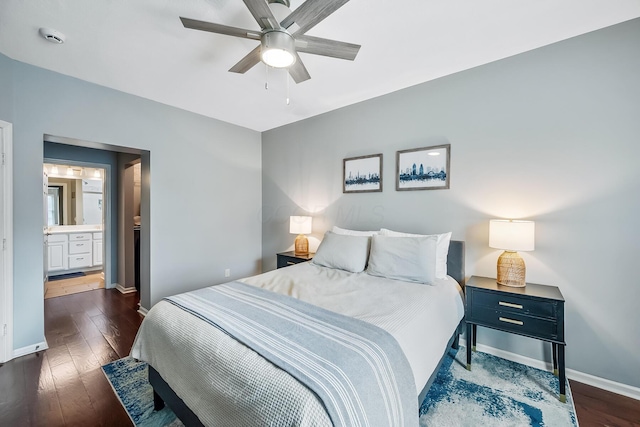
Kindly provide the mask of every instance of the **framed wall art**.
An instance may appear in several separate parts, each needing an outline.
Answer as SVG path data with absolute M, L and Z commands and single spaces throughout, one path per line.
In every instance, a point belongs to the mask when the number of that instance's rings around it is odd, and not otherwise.
M 382 192 L 382 154 L 375 154 L 366 156 L 347 158 L 343 159 L 343 193 Z
M 450 181 L 450 144 L 427 147 L 398 151 L 396 152 L 396 190 L 400 191 L 449 189 Z

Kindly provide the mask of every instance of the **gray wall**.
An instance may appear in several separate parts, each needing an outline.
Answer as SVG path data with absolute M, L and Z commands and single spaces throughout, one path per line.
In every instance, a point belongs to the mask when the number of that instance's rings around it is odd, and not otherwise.
M 149 194 L 142 194 L 143 203 L 150 203 L 143 225 L 150 235 L 149 268 L 150 289 L 143 289 L 142 305 L 146 308 L 167 295 L 226 281 L 223 270 L 230 267 L 233 279 L 260 272 L 261 243 L 261 223 L 259 219 L 261 184 L 261 137 L 259 133 L 11 60 L 0 54 L 0 94 L 8 88 L 13 90 L 13 102 L 8 105 L 3 96 L 0 103 L 0 119 L 13 122 L 14 131 L 14 348 L 21 348 L 43 341 L 42 218 L 41 176 L 43 156 L 43 135 L 47 134 L 151 151 L 143 157 L 143 178 L 150 186 Z
M 0 119 L 6 121 L 11 122 L 13 118 L 13 93 L 12 78 L 13 74 L 12 61 L 7 57 L 0 54 Z
M 118 198 L 116 197 L 118 186 L 118 162 L 117 153 L 109 151 L 68 145 L 44 141 L 44 158 L 48 159 L 65 160 L 88 163 L 97 163 L 110 166 L 108 186 L 109 188 L 110 200 L 106 201 L 108 207 L 111 213 L 111 220 L 109 224 L 106 224 L 106 229 L 110 236 L 110 257 L 109 261 L 110 283 L 106 283 L 107 288 L 117 282 L 118 260 L 118 235 L 117 231 L 118 217 Z
M 431 233 L 453 230 L 453 238 L 466 241 L 466 275 L 494 276 L 499 252 L 488 247 L 488 221 L 492 218 L 524 218 L 536 221 L 536 251 L 524 253 L 528 281 L 558 285 L 566 298 L 567 368 L 640 388 L 640 309 L 640 288 L 634 279 L 640 246 L 640 226 L 637 219 L 640 208 L 640 145 L 637 140 L 640 133 L 640 20 L 635 20 L 380 97 L 263 133 L 263 264 L 266 270 L 275 268 L 275 254 L 291 247 L 294 237 L 288 233 L 288 215 L 311 212 L 314 217 L 314 237 L 318 238 L 333 225 L 363 229 L 391 228 L 402 231 Z M 396 192 L 394 179 L 396 150 L 441 144 L 451 143 L 451 190 Z M 343 195 L 341 186 L 343 158 L 378 153 L 384 153 L 384 192 Z M 480 328 L 479 343 L 542 360 L 550 361 L 550 347 L 534 340 Z

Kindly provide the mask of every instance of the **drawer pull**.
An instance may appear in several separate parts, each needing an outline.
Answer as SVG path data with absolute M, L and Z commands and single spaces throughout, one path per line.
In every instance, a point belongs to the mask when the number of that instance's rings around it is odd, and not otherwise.
M 508 307 L 512 308 L 521 309 L 523 308 L 523 306 L 519 304 L 515 304 L 501 301 L 499 301 L 499 305 Z
M 499 320 L 503 322 L 514 324 L 522 326 L 524 323 L 521 321 L 511 319 L 502 317 L 499 317 Z
M 83 260 L 83 258 L 76 258 L 77 261 L 79 261 Z
M 293 262 L 287 261 L 287 265 L 294 265 L 297 263 Z

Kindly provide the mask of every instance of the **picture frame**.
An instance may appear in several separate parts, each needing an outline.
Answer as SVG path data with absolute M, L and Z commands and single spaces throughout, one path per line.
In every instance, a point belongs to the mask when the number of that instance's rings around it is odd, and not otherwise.
M 381 153 L 370 155 L 343 159 L 343 193 L 357 193 L 382 192 L 383 186 L 382 163 L 383 156 Z
M 396 151 L 396 191 L 402 191 L 450 189 L 450 144 Z

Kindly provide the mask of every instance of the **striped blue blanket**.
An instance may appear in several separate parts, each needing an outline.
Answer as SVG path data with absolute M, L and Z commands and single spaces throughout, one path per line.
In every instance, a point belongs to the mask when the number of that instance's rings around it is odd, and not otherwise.
M 332 312 L 287 296 L 278 294 L 239 282 L 232 282 L 166 298 L 169 302 L 199 317 L 233 337 L 294 377 L 318 396 L 335 426 L 418 426 L 417 394 L 413 374 L 404 354 L 393 337 L 385 331 L 369 323 Z

